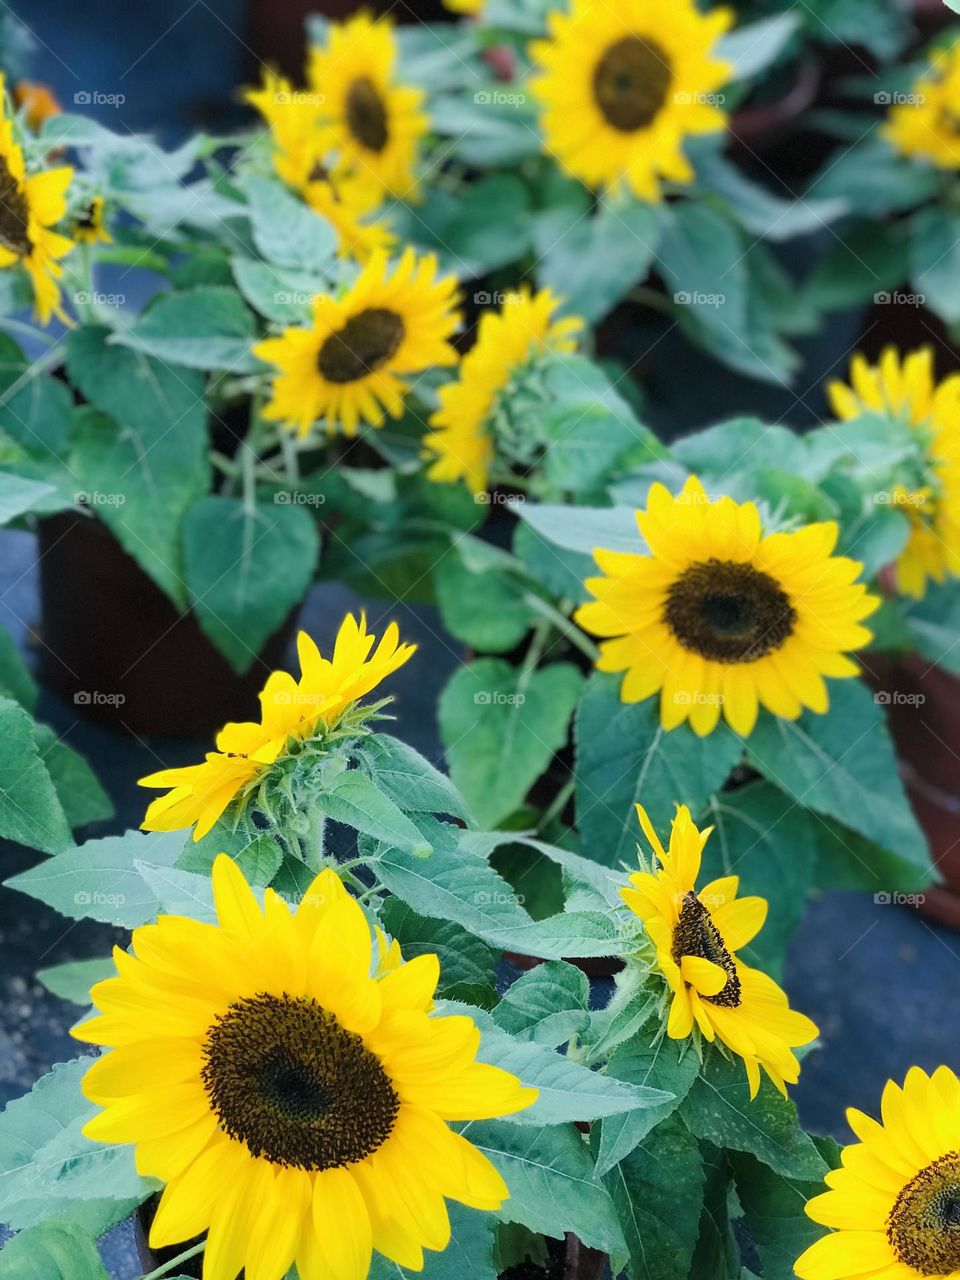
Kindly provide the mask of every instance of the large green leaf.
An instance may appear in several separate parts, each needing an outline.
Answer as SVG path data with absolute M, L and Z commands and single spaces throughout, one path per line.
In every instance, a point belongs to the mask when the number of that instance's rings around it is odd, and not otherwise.
M 737 1192 L 751 1240 L 762 1262 L 764 1280 L 794 1280 L 793 1264 L 812 1243 L 823 1235 L 823 1228 L 804 1213 L 806 1201 L 825 1190 L 823 1182 L 800 1182 L 783 1178 L 749 1155 L 735 1155 L 731 1157 Z
M 245 183 L 254 238 L 257 248 L 267 261 L 279 267 L 314 272 L 330 260 L 337 248 L 337 237 L 330 223 L 286 190 L 280 183 L 258 176 L 251 176 Z M 309 287 L 302 283 L 301 290 Z
M 21 476 L 0 471 L 0 527 L 41 506 L 55 491 L 51 485 Z
M 207 491 L 209 472 L 202 400 L 191 410 L 159 427 L 153 422 L 123 424 L 87 406 L 77 410 L 74 417 L 74 443 L 71 465 L 88 502 L 126 550 L 180 608 L 185 606 L 187 595 L 181 569 L 179 523 L 190 503 Z
M 715 1048 L 707 1053 L 702 1070 L 693 1083 L 680 1108 L 683 1120 L 695 1135 L 720 1147 L 749 1153 L 785 1177 L 812 1180 L 822 1178 L 827 1167 L 811 1138 L 800 1128 L 794 1104 L 786 1099 L 765 1079 L 756 1098 L 751 1100 L 743 1062 L 738 1059 L 732 1060 Z
M 616 1208 L 627 1246 L 626 1273 L 630 1280 L 682 1280 L 691 1275 L 690 1264 L 698 1237 L 703 1195 L 704 1175 L 698 1142 L 677 1119 L 664 1121 L 651 1132 L 645 1141 L 606 1174 L 603 1180 Z
M 261 502 L 251 506 L 239 498 L 218 495 L 201 498 L 187 510 L 182 526 L 184 575 L 193 608 L 202 629 L 240 674 L 250 669 L 264 645 L 303 598 L 312 579 L 319 555 L 319 537 L 315 522 L 304 506 Z
M 802 806 L 832 817 L 920 867 L 930 866 L 926 840 L 910 808 L 899 777 L 893 744 L 885 723 L 883 711 L 864 684 L 847 679 L 831 685 L 831 710 L 826 716 L 808 712 L 795 722 L 763 714 L 748 742 L 748 759 L 757 769 Z
M 441 1251 L 424 1250 L 423 1270 L 405 1269 L 378 1253 L 374 1253 L 368 1280 L 403 1280 L 407 1277 L 415 1277 L 419 1280 L 496 1280 L 497 1274 L 494 1264 L 494 1237 L 495 1221 L 491 1215 L 454 1203 L 448 1203 L 448 1209 L 451 1226 L 450 1243 Z
M 37 747 L 34 722 L 18 704 L 5 697 L 0 697 L 0 836 L 46 853 L 57 853 L 71 844 L 70 828 L 52 781 Z
M 70 827 L 74 829 L 112 817 L 113 805 L 86 761 L 45 725 L 36 725 L 35 739 L 41 758 L 48 772 Z
M 579 968 L 562 962 L 546 962 L 525 973 L 507 989 L 493 1015 L 502 1029 L 520 1040 L 531 1040 L 540 1045 L 558 1046 L 584 1031 L 590 1023 L 589 1006 L 590 991 L 588 978 Z
M 658 698 L 630 704 L 620 702 L 620 678 L 594 674 L 580 703 L 576 723 L 576 797 L 578 824 L 586 856 L 609 866 L 635 861 L 634 850 L 642 838 L 635 811 L 638 802 L 646 808 L 656 828 L 666 837 L 677 803 L 688 804 L 695 813 L 723 786 L 742 754 L 742 743 L 723 722 L 706 738 L 698 738 L 686 724 L 666 733 L 660 725 Z
M 615 1254 L 624 1248 L 623 1235 L 609 1194 L 596 1178 L 588 1148 L 576 1129 L 570 1125 L 533 1129 L 503 1121 L 473 1122 L 464 1127 L 463 1135 L 492 1161 L 506 1181 L 511 1195 L 497 1214 L 502 1221 L 520 1223 L 533 1231 L 561 1239 L 570 1231 L 589 1247 Z
M 440 726 L 452 777 L 481 826 L 494 826 L 520 807 L 534 781 L 547 769 L 554 755 L 567 741 L 569 721 L 582 684 L 580 672 L 570 664 L 558 663 L 526 673 L 499 659 L 481 659 L 458 670 L 442 693 L 439 711 Z
M 910 243 L 911 285 L 919 299 L 915 305 L 925 305 L 949 326 L 956 325 L 960 320 L 960 301 L 955 283 L 960 264 L 960 218 L 938 203 L 919 211 L 912 222 Z
M 230 287 L 206 285 L 178 292 L 160 294 L 134 324 L 114 337 L 114 341 L 131 349 L 173 364 L 201 370 L 221 370 L 233 374 L 257 372 L 263 367 L 250 351 L 256 337 L 255 319 L 238 291 Z
M 0 627 L 0 694 L 13 699 L 31 713 L 35 710 L 39 691 L 11 635 Z
M 400 945 L 404 959 L 408 961 L 422 954 L 436 954 L 440 963 L 440 980 L 437 993 L 446 998 L 471 1000 L 491 996 L 495 952 L 481 940 L 454 923 L 420 916 L 397 897 L 387 897 L 380 912 L 382 926 Z
M 453 636 L 482 653 L 507 653 L 521 643 L 535 616 L 527 597 L 529 586 L 516 575 L 487 566 L 473 569 L 455 547 L 437 566 L 433 577 L 437 600 L 445 627 Z
M 110 1280 L 97 1251 L 95 1236 L 74 1224 L 49 1222 L 26 1230 L 6 1243 L 0 1252 L 0 1280 Z
M 88 1007 L 90 1003 L 90 990 L 93 985 L 116 974 L 116 968 L 112 957 L 69 962 L 37 971 L 36 977 L 48 991 L 60 998 L 83 1007 Z
M 377 733 L 363 741 L 360 762 L 361 767 L 368 770 L 379 789 L 407 812 L 445 814 L 466 819 L 468 814 L 464 800 L 449 779 L 409 745 L 385 733 Z

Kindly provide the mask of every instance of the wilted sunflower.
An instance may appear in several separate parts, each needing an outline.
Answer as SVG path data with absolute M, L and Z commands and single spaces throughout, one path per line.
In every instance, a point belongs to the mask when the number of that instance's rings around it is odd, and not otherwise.
M 830 1190 L 808 1201 L 805 1212 L 815 1221 L 836 1230 L 813 1244 L 794 1264 L 800 1280 L 916 1280 L 917 1276 L 953 1280 L 960 1276 L 960 1082 L 952 1070 L 942 1065 L 930 1076 L 915 1066 L 908 1071 L 902 1088 L 890 1080 L 883 1091 L 882 1124 L 854 1108 L 847 1112 L 848 1123 L 860 1141 L 843 1149 L 842 1167 L 825 1175 Z
M 395 82 L 397 47 L 391 22 L 385 18 L 374 20 L 363 12 L 342 23 L 331 24 L 328 45 L 312 51 L 307 74 L 312 88 L 322 98 L 321 117 L 328 130 L 328 146 L 337 153 L 339 166 L 383 192 L 408 200 L 416 196 L 417 182 L 415 167 L 419 141 L 429 128 L 429 119 L 422 109 L 426 96 L 421 89 Z
M 957 113 L 957 103 L 960 98 L 960 42 L 936 51 L 931 56 L 929 69 L 917 80 L 906 100 L 892 107 L 883 130 L 884 135 L 895 149 L 908 156 L 916 156 L 942 169 L 960 169 L 960 120 Z
M 99 1014 L 73 1031 L 79 1039 L 109 1048 L 83 1078 L 85 1097 L 104 1108 L 83 1130 L 93 1141 L 135 1144 L 138 1172 L 167 1183 L 149 1234 L 152 1248 L 167 1247 L 206 1232 L 204 1280 L 233 1280 L 243 1267 L 248 1280 L 279 1280 L 295 1261 L 300 1280 L 365 1280 L 374 1249 L 404 1268 L 421 1269 L 424 1249 L 443 1250 L 451 1237 L 445 1197 L 482 1210 L 497 1210 L 510 1193 L 495 1167 L 448 1123 L 507 1115 L 531 1105 L 537 1093 L 500 1068 L 475 1062 L 481 1035 L 469 1016 L 431 1016 L 439 959 L 429 953 L 404 964 L 393 951 L 384 970 L 363 912 L 331 868 L 318 875 L 295 912 L 269 888 L 261 908 L 237 866 L 223 854 L 214 863 L 213 884 L 219 926 L 171 915 L 133 931 L 131 953 L 115 948 L 118 976 L 96 984 L 90 994 Z
M 400 644 L 397 626 L 391 622 L 372 655 L 375 637 L 366 631 L 366 620 L 347 616 L 340 628 L 331 660 L 323 658 L 314 641 L 303 631 L 298 636 L 298 651 L 302 673 L 299 682 L 286 672 L 272 672 L 261 694 L 261 722 L 234 722 L 224 727 L 216 739 L 216 751 L 209 752 L 202 764 L 159 771 L 140 780 L 138 785 L 171 790 L 151 803 L 141 826 L 147 831 L 169 831 L 194 826 L 194 841 L 208 833 L 236 797 L 258 782 L 262 775 L 293 745 L 337 726 L 352 706 L 410 658 L 416 646 Z
M 73 175 L 73 168 L 67 167 L 45 170 L 27 177 L 22 149 L 15 140 L 13 121 L 7 116 L 4 77 L 0 72 L 0 270 L 22 264 L 30 277 L 34 293 L 36 317 L 45 326 L 55 314 L 63 318 L 58 281 L 62 274 L 60 261 L 74 246 L 73 240 L 50 229 L 65 217 L 67 209 L 66 193 Z
M 281 337 L 261 341 L 253 350 L 258 357 L 279 369 L 264 417 L 296 428 L 303 437 L 318 419 L 325 419 L 329 434 L 340 425 L 347 436 L 354 436 L 361 422 L 379 428 L 387 415 L 401 417 L 407 385 L 400 376 L 420 372 L 430 367 L 455 364 L 458 356 L 449 341 L 461 321 L 456 308 L 456 280 L 452 277 L 437 278 L 437 262 L 432 254 L 419 260 L 408 247 L 390 275 L 386 255 L 376 252 L 350 290 L 341 299 L 322 294 L 315 301 L 311 328 L 288 328 Z
M 395 239 L 386 227 L 372 220 L 382 207 L 382 200 L 375 188 L 346 174 L 335 177 L 328 169 L 325 152 L 329 139 L 319 120 L 319 95 L 295 89 L 289 80 L 267 70 L 262 88 L 247 92 L 246 99 L 258 109 L 270 127 L 274 167 L 277 175 L 315 211 L 329 221 L 337 234 L 339 256 L 366 262 L 376 250 L 390 251 Z
M 594 557 L 605 575 L 585 582 L 596 600 L 580 607 L 574 618 L 587 630 L 603 638 L 598 670 L 626 673 L 620 690 L 623 702 L 641 701 L 660 691 L 661 726 L 669 731 L 688 719 L 697 735 L 712 733 L 722 712 L 734 731 L 746 737 L 754 728 L 760 704 L 779 717 L 796 719 L 805 707 L 822 714 L 829 710 L 825 677 L 856 677 L 860 668 L 845 654 L 869 643 L 872 633 L 860 624 L 880 604 L 857 579 L 861 564 L 832 554 L 839 531 L 834 522 L 812 524 L 792 532 L 764 533 L 756 504 L 708 498 L 698 478 L 692 475 L 676 498 L 659 482 L 650 487 L 646 512 L 637 512 L 637 522 L 650 554 L 595 550 Z
M 673 995 L 665 1031 L 672 1040 L 690 1037 L 695 1025 L 707 1041 L 718 1039 L 744 1061 L 752 1098 L 759 1090 L 761 1066 L 781 1093 L 799 1078 L 799 1064 L 792 1049 L 812 1042 L 820 1033 L 811 1019 L 789 1008 L 787 996 L 769 976 L 744 964 L 735 954 L 758 934 L 767 916 L 767 902 L 759 897 L 737 898 L 738 876 L 725 876 L 696 890 L 703 848 L 713 829 L 698 830 L 686 806 L 679 806 L 672 825 L 668 852 L 664 850 L 644 808 L 636 805 L 640 823 L 661 867 L 653 873 L 639 872 L 630 877 L 631 888 L 620 890 L 624 901 L 641 920 L 656 951 L 657 962 Z
M 614 5 L 602 0 L 574 0 L 569 16 L 553 9 L 548 18 L 549 39 L 534 42 L 530 50 L 542 73 L 532 81 L 532 90 L 542 103 L 546 147 L 568 173 L 595 189 L 624 185 L 644 201 L 659 201 L 661 178 L 677 183 L 690 183 L 694 174 L 682 148 L 686 136 L 717 132 L 727 124 L 718 90 L 729 77 L 732 67 L 712 56 L 716 39 L 732 24 L 732 11 L 721 7 L 701 15 L 692 0 L 622 0 Z
M 854 420 L 867 413 L 887 415 L 904 421 L 915 433 L 924 460 L 912 486 L 898 486 L 888 495 L 891 503 L 906 513 L 910 528 L 908 541 L 896 564 L 896 587 L 903 593 L 919 599 L 924 595 L 928 581 L 943 582 L 948 575 L 960 575 L 960 375 L 952 375 L 938 384 L 935 380 L 931 347 L 920 348 L 903 358 L 890 346 L 883 351 L 879 364 L 871 367 L 859 353 L 851 361 L 849 386 L 839 382 L 829 383 L 828 394 L 834 412 L 841 420 Z
M 439 388 L 440 407 L 430 418 L 431 432 L 424 437 L 425 448 L 435 459 L 427 474 L 432 480 L 451 484 L 463 479 L 475 495 L 486 491 L 495 448 L 492 420 L 501 394 L 530 361 L 549 350 L 567 352 L 576 349 L 576 336 L 584 324 L 578 317 L 553 318 L 560 301 L 546 288 L 533 295 L 527 286 L 506 299 L 500 311 L 485 310 L 480 317 L 476 342 L 461 363 L 458 379 Z

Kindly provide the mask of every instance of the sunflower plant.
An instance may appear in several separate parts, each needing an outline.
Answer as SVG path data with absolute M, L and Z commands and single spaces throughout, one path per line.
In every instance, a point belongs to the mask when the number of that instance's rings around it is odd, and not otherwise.
M 787 1092 L 818 1029 L 746 953 L 765 924 L 766 903 L 739 893 L 735 874 L 708 879 L 701 866 L 710 835 L 678 804 L 666 848 L 644 810 L 638 814 L 650 848 L 615 870 L 521 832 L 512 837 L 478 828 L 456 787 L 410 747 L 381 732 L 383 680 L 416 655 L 391 626 L 377 642 L 361 620 L 348 617 L 328 658 L 302 635 L 300 679 L 279 671 L 265 685 L 261 723 L 228 725 L 204 764 L 143 779 L 168 793 L 148 808 L 143 829 L 65 849 L 7 883 L 75 919 L 101 919 L 130 932 L 108 957 L 43 971 L 44 983 L 85 1010 L 73 1034 L 94 1052 L 57 1066 L 0 1117 L 0 1218 L 18 1232 L 0 1254 L 0 1277 L 31 1260 L 59 1277 L 102 1279 L 97 1239 L 133 1214 L 161 1269 L 213 1280 L 273 1280 L 441 1272 L 450 1262 L 491 1273 L 561 1263 L 568 1238 L 609 1257 L 612 1272 L 640 1280 L 646 1250 L 663 1250 L 663 1276 L 704 1275 L 718 1247 L 733 1260 L 750 1233 L 764 1247 L 764 1203 L 789 1180 L 815 1185 L 832 1165 L 830 1148 L 803 1133 Z M 555 913 L 531 912 L 490 860 L 506 839 L 523 840 L 562 872 L 565 898 Z M 597 1001 L 582 970 L 563 958 L 615 955 L 622 966 L 612 999 Z M 499 958 L 522 949 L 544 960 L 511 983 Z

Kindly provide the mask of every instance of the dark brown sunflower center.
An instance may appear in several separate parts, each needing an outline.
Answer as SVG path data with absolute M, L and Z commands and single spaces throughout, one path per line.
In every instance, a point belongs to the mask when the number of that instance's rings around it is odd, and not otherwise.
M 358 1163 L 373 1153 L 390 1137 L 400 1102 L 378 1058 L 364 1044 L 361 1037 L 344 1029 L 336 1017 L 312 999 L 262 994 L 235 1002 L 215 1023 L 205 1039 L 202 1077 L 212 1107 L 224 1130 L 253 1154 L 283 1166 L 316 1171 Z
M 727 974 L 727 980 L 723 988 L 714 996 L 700 996 L 710 1003 L 729 1008 L 737 1008 L 741 1003 L 741 985 L 734 958 L 726 946 L 707 909 L 694 892 L 690 891 L 685 895 L 678 922 L 674 928 L 672 956 L 678 966 L 685 955 L 705 959 L 718 966 Z
M 796 620 L 796 613 L 787 596 L 775 580 L 748 564 L 711 560 L 690 566 L 673 584 L 667 595 L 665 621 L 679 642 L 687 649 L 719 663 L 752 662 L 779 648 L 792 633 Z
M 0 245 L 19 256 L 25 256 L 30 253 L 32 245 L 28 235 L 29 208 L 25 197 L 9 168 L 6 159 L 0 156 Z
M 319 351 L 318 366 L 321 374 L 329 383 L 342 384 L 357 381 L 382 367 L 395 355 L 405 337 L 405 324 L 403 318 L 391 310 L 384 308 L 367 308 L 354 317 L 338 332 L 328 337 Z
M 887 1233 L 889 1242 L 898 1260 L 922 1276 L 940 1276 L 952 1274 L 960 1268 L 960 1151 L 947 1154 L 922 1170 L 902 1189 L 888 1218 Z
M 636 36 L 628 36 L 609 46 L 595 67 L 593 79 L 593 92 L 598 108 L 611 126 L 622 132 L 632 132 L 648 126 L 655 118 L 665 103 L 672 79 L 672 72 L 668 56 L 661 46 L 654 41 Z
M 389 139 L 389 127 L 385 104 L 375 84 L 367 77 L 360 77 L 352 83 L 346 95 L 346 112 L 348 128 L 353 136 L 368 150 L 380 152 L 385 148 Z

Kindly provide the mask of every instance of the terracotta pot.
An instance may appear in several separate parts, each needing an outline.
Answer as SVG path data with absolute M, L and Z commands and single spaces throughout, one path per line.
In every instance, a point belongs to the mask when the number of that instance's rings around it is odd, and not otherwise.
M 78 713 L 121 731 L 142 736 L 208 737 L 228 721 L 259 717 L 258 694 L 269 671 L 283 665 L 284 655 L 294 634 L 297 610 L 268 642 L 248 673 L 239 677 L 206 637 L 192 614 L 180 614 L 170 600 L 128 555 L 101 521 L 73 510 L 39 522 L 41 681 L 75 705 Z
M 931 918 L 960 930 L 960 680 L 914 653 L 892 661 L 874 653 L 861 657 L 867 680 L 886 707 L 890 729 L 898 751 L 900 770 L 912 807 L 928 839 L 935 868 L 944 884 L 926 889 L 918 908 Z

